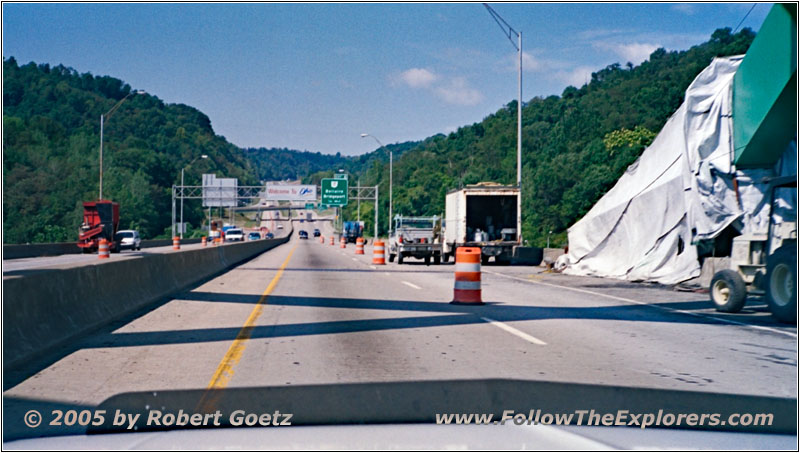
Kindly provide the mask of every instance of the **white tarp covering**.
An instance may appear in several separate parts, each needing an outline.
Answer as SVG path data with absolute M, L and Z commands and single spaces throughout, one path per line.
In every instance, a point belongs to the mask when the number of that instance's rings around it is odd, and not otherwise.
M 590 275 L 673 284 L 698 276 L 700 271 L 695 241 L 713 238 L 734 221 L 743 233 L 766 232 L 769 203 L 767 186 L 761 183 L 762 177 L 780 174 L 796 174 L 796 145 L 789 146 L 776 169 L 735 171 L 735 178 L 738 183 L 738 197 L 734 187 L 731 106 L 731 90 L 734 73 L 744 56 L 714 59 L 710 66 L 700 73 L 687 90 L 684 102 L 637 161 L 630 166 L 612 189 L 580 220 L 568 230 L 570 267 L 564 273 L 579 275 Z M 781 200 L 794 208 L 797 200 Z

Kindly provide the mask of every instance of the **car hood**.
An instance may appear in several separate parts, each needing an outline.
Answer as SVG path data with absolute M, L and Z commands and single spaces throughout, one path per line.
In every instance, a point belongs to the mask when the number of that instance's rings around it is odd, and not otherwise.
M 22 423 L 25 412 L 34 409 L 46 414 L 59 404 L 62 409 L 100 409 L 108 413 L 139 414 L 135 428 L 137 433 L 159 431 L 166 442 L 173 442 L 182 430 L 162 431 L 145 423 L 149 412 L 155 408 L 165 413 L 221 413 L 221 425 L 199 430 L 223 434 L 236 429 L 230 422 L 231 413 L 238 410 L 256 414 L 271 413 L 293 414 L 291 430 L 315 427 L 351 428 L 355 425 L 424 425 L 448 430 L 441 439 L 459 440 L 460 433 L 449 429 L 457 425 L 436 425 L 436 414 L 492 413 L 498 417 L 508 410 L 525 414 L 532 410 L 553 413 L 565 413 L 580 410 L 594 410 L 600 413 L 614 413 L 622 409 L 634 413 L 718 413 L 725 417 L 734 413 L 774 413 L 774 421 L 771 426 L 736 427 L 732 426 L 702 427 L 692 427 L 687 424 L 642 428 L 610 427 L 612 433 L 638 433 L 664 431 L 676 438 L 675 431 L 699 433 L 736 434 L 751 433 L 796 441 L 797 425 L 796 399 L 760 396 L 523 380 L 490 379 L 484 380 L 427 381 L 231 388 L 220 390 L 173 390 L 124 393 L 111 397 L 96 407 L 83 407 L 46 401 L 4 399 L 4 442 L 35 436 L 112 434 L 122 436 L 134 435 L 129 430 L 113 425 L 110 414 L 103 425 L 89 428 L 43 426 L 33 431 Z M 621 446 L 611 438 L 599 437 L 605 427 L 553 426 L 546 427 L 576 433 L 603 445 Z M 539 445 L 533 440 L 551 435 L 544 431 L 514 431 L 514 435 L 529 440 L 528 449 Z M 459 425 L 474 430 L 495 428 L 491 425 Z M 577 443 L 560 448 L 581 449 L 587 444 Z M 403 437 L 411 449 L 415 437 Z M 190 434 L 199 439 L 198 429 L 191 429 Z M 342 444 L 346 448 L 362 448 L 355 444 Z M 197 448 L 210 448 L 210 444 L 199 443 Z M 662 448 L 673 448 L 675 444 L 663 443 Z M 260 427 L 246 433 L 256 436 Z M 479 442 L 467 448 L 482 448 Z M 279 431 L 288 427 L 268 427 Z M 537 425 L 521 425 L 528 429 Z

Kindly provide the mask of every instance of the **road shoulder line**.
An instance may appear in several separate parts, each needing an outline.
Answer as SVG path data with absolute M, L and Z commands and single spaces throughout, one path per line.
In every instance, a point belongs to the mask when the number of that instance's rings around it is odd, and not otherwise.
M 493 271 L 482 269 L 483 272 L 506 278 L 533 284 L 541 285 L 583 293 L 619 301 L 648 306 L 670 312 L 679 313 L 701 318 L 712 319 L 724 323 L 737 325 L 758 330 L 762 330 L 780 334 L 793 338 L 797 338 L 797 334 L 792 333 L 769 327 L 754 325 L 732 320 L 717 317 L 710 315 L 672 308 L 622 297 L 605 294 L 580 288 L 575 288 L 539 281 L 530 280 L 514 276 L 507 275 Z

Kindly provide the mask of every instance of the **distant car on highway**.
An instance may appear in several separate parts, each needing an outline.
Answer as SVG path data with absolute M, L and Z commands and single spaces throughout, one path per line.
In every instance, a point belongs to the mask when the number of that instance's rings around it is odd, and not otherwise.
M 304 230 L 300 230 L 298 234 L 299 238 L 302 239 L 308 239 L 308 233 Z
M 261 235 L 257 232 L 250 232 L 247 237 L 247 240 L 250 241 L 254 240 L 258 240 L 262 239 Z
M 274 239 L 274 234 L 270 232 L 265 235 L 266 240 L 267 239 Z
M 141 239 L 137 230 L 121 230 L 114 236 L 115 242 L 119 243 L 119 249 L 141 250 Z
M 276 228 L 276 229 L 280 229 L 279 230 L 284 228 L 282 224 L 278 224 Z
M 313 234 L 314 237 L 319 237 L 321 234 L 320 230 L 318 229 L 314 229 Z
M 244 241 L 244 233 L 241 229 L 237 228 L 230 228 L 225 233 L 225 241 Z

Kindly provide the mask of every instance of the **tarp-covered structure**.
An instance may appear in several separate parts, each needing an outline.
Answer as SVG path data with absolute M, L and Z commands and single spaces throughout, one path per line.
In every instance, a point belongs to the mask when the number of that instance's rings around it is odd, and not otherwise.
M 766 233 L 769 213 L 769 185 L 763 182 L 764 177 L 797 174 L 796 138 L 784 151 L 775 168 L 737 170 L 733 164 L 732 88 L 734 75 L 744 56 L 716 58 L 699 74 L 687 90 L 684 101 L 639 159 L 630 166 L 612 189 L 580 220 L 568 230 L 570 265 L 564 273 L 673 284 L 699 276 L 698 244 L 714 238 L 730 225 L 742 233 Z M 796 206 L 796 191 L 782 192 L 777 201 L 776 220 L 780 223 L 780 213 L 794 210 Z

